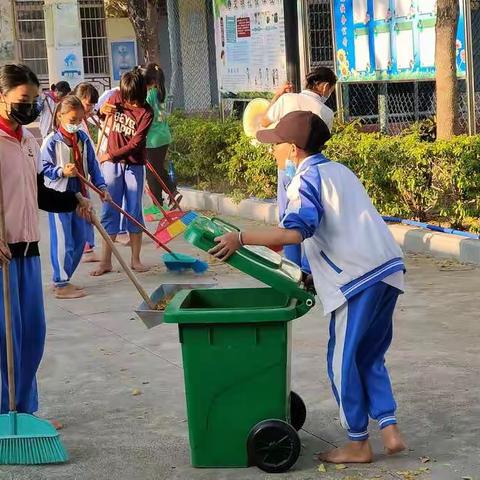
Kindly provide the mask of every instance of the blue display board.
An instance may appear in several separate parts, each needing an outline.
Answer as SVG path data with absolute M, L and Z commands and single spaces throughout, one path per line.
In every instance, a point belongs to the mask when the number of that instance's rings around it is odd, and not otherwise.
M 137 65 L 137 51 L 136 42 L 133 40 L 124 40 L 120 41 L 111 41 L 111 58 L 112 74 L 114 82 L 119 82 L 123 73 L 128 72 Z
M 334 0 L 334 11 L 336 50 L 336 69 L 340 81 L 345 82 L 425 80 L 435 79 L 435 0 Z M 457 70 L 459 78 L 466 75 L 466 58 L 463 8 L 460 4 L 460 16 L 457 37 Z

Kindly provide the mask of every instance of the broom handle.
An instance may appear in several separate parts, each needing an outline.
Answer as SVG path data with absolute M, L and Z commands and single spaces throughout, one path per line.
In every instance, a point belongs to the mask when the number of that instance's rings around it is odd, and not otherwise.
M 169 223 L 173 223 L 170 221 L 169 220 L 168 213 L 162 206 L 151 190 L 149 188 L 147 184 L 146 189 L 147 193 L 150 197 L 156 207 L 158 208 Z
M 145 290 L 141 285 L 133 272 L 123 258 L 112 240 L 109 235 L 99 221 L 98 218 L 94 212 L 91 212 L 91 220 L 93 224 L 97 229 L 100 234 L 111 249 L 114 255 L 131 281 L 133 283 L 137 290 L 148 306 L 150 310 L 155 310 L 155 306 Z
M 155 197 L 147 185 L 145 189 L 150 198 L 155 206 L 160 210 L 162 214 L 169 224 L 175 223 L 170 218 L 167 211 L 164 209 L 160 203 Z
M 102 126 L 101 132 L 99 137 L 96 149 L 96 156 L 98 156 L 102 142 L 103 138 L 105 135 L 107 125 L 108 121 L 109 120 L 111 115 L 109 114 L 107 114 L 104 122 Z
M 156 170 L 154 168 L 152 164 L 147 160 L 146 165 L 149 170 L 159 183 L 161 187 L 167 194 L 170 198 L 178 210 L 182 212 L 183 211 L 176 199 Z
M 13 337 L 12 330 L 11 307 L 10 284 L 9 266 L 7 262 L 2 264 L 3 284 L 3 294 L 4 308 L 5 324 L 6 344 L 7 362 L 8 378 L 9 400 L 9 411 L 16 411 L 16 405 L 15 378 L 14 372 Z M 0 170 L 0 236 L 3 241 L 7 243 L 4 203 L 3 189 L 1 173 L 1 168 Z
M 173 251 L 161 242 L 147 229 L 137 220 L 128 213 L 112 200 L 109 202 L 116 210 L 122 214 L 127 218 L 139 228 L 150 238 L 155 242 L 162 248 L 167 252 L 171 254 L 176 258 L 177 258 Z M 103 197 L 103 192 L 79 173 L 75 176 L 78 178 L 86 185 L 102 197 Z

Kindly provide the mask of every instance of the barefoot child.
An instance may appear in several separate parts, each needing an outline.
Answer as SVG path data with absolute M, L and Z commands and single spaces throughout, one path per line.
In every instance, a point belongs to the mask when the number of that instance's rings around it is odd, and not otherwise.
M 216 239 L 218 245 L 210 252 L 222 259 L 227 258 L 243 244 L 277 246 L 303 243 L 312 272 L 316 290 L 326 313 L 331 315 L 327 364 L 334 395 L 339 405 L 342 426 L 347 430 L 350 441 L 346 446 L 320 455 L 321 460 L 334 463 L 367 463 L 373 460 L 368 431 L 369 417 L 378 422 L 387 453 L 398 453 L 406 448 L 397 427 L 396 406 L 388 373 L 385 364 L 385 355 L 392 339 L 392 319 L 397 299 L 403 288 L 404 265 L 402 252 L 356 176 L 343 165 L 328 160 L 321 152 L 324 144 L 330 137 L 329 129 L 320 117 L 310 112 L 292 112 L 284 117 L 274 130 L 260 131 L 257 135 L 258 141 L 274 144 L 274 154 L 281 169 L 286 157 L 292 159 L 296 167 L 296 173 L 287 190 L 289 202 L 280 227 L 261 231 L 255 230 L 228 234 Z
M 83 183 L 76 177 L 78 172 L 84 177 L 89 176 L 94 184 L 100 189 L 105 191 L 105 202 L 109 199 L 104 178 L 101 173 L 96 157 L 93 145 L 88 135 L 79 129 L 85 115 L 84 108 L 80 100 L 72 94 L 61 100 L 54 113 L 54 120 L 55 132 L 48 137 L 42 146 L 41 155 L 47 186 L 58 191 L 69 191 L 87 196 L 87 190 Z M 49 213 L 51 249 L 51 259 L 53 271 L 54 293 L 57 299 L 72 299 L 86 296 L 85 290 L 72 285 L 70 281 L 82 257 L 86 241 L 87 233 L 85 220 L 74 213 Z
M 81 197 L 77 199 L 74 192 L 59 192 L 45 188 L 39 157 L 39 147 L 33 135 L 23 126 L 33 122 L 38 115 L 35 104 L 39 88 L 39 80 L 27 66 L 10 64 L 0 67 L 0 162 L 7 235 L 7 239 L 0 239 L 0 260 L 9 262 L 11 286 L 11 304 L 14 344 L 17 412 L 32 414 L 38 410 L 38 400 L 36 374 L 43 355 L 46 329 L 43 299 L 41 269 L 38 244 L 40 235 L 38 223 L 38 209 L 60 212 L 76 211 L 88 217 L 89 202 Z M 8 388 L 5 337 L 4 299 L 2 294 L 0 305 L 0 338 L 2 389 L 0 413 L 8 413 Z
M 113 121 L 108 140 L 108 151 L 99 158 L 102 163 L 102 171 L 107 183 L 109 192 L 114 202 L 121 205 L 123 200 L 125 210 L 139 222 L 144 224 L 142 200 L 145 174 L 146 144 L 147 134 L 153 119 L 153 112 L 146 102 L 147 92 L 146 82 L 140 70 L 135 69 L 122 75 L 120 83 L 120 91 L 114 93 L 102 108 L 100 112 L 108 117 L 113 114 Z M 142 241 L 142 231 L 126 218 L 126 227 L 130 237 L 131 247 L 131 267 L 138 272 L 144 272 L 149 269 L 141 263 L 140 256 Z M 121 216 L 110 204 L 104 204 L 102 215 L 102 223 L 114 242 L 121 229 Z M 112 253 L 107 244 L 103 242 L 102 258 L 98 269 L 92 272 L 95 277 L 112 271 Z
M 80 126 L 81 130 L 87 134 L 94 145 L 96 145 L 99 129 L 99 125 L 93 114 L 94 108 L 98 101 L 99 97 L 98 91 L 91 83 L 83 82 L 74 87 L 73 94 L 81 101 L 85 111 L 85 117 Z M 88 223 L 86 225 L 86 242 L 84 251 L 83 260 L 86 263 L 98 262 L 99 260 L 95 253 L 95 241 L 94 228 L 92 224 Z

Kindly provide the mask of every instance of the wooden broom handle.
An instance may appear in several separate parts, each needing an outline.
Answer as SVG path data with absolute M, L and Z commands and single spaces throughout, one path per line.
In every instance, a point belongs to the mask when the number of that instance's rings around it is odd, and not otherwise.
M 157 309 L 147 293 L 144 289 L 139 282 L 137 278 L 131 269 L 125 261 L 118 250 L 113 241 L 100 222 L 98 218 L 94 212 L 91 212 L 91 219 L 93 224 L 97 229 L 102 237 L 108 245 L 116 258 L 131 281 L 148 306 L 151 311 Z
M 163 180 L 150 162 L 147 159 L 146 164 L 146 165 L 148 169 L 156 179 L 160 185 L 163 190 L 165 191 L 172 201 L 172 202 L 178 210 L 182 212 L 183 211 L 178 202 L 173 194 L 169 189 Z
M 12 326 L 11 309 L 10 281 L 9 266 L 6 261 L 2 266 L 4 314 L 5 318 L 6 349 L 8 377 L 9 405 L 9 411 L 16 411 L 16 398 L 14 360 L 14 352 Z M 3 193 L 2 176 L 1 167 L 0 170 L 0 237 L 7 245 L 7 236 L 5 219 L 4 198 Z
M 176 258 L 177 258 L 176 254 L 168 247 L 165 245 L 151 233 L 148 229 L 116 203 L 113 200 L 109 202 L 117 211 L 125 216 L 129 220 L 133 223 L 158 245 L 168 253 L 172 254 Z M 91 182 L 79 173 L 77 171 L 76 177 L 87 186 L 103 198 L 103 192 Z
M 111 117 L 110 113 L 109 115 L 108 113 L 105 118 L 105 120 L 102 126 L 101 132 L 99 137 L 95 153 L 96 153 L 96 156 L 98 156 L 102 142 L 106 132 L 106 128 L 109 120 Z

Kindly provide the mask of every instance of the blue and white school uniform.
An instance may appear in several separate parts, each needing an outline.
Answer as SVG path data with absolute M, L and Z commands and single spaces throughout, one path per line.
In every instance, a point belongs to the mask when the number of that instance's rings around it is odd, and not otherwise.
M 303 246 L 310 265 L 317 293 L 321 300 L 326 314 L 331 314 L 330 335 L 327 363 L 333 391 L 340 408 L 340 419 L 351 440 L 364 440 L 368 438 L 369 417 L 377 421 L 381 429 L 396 423 L 396 405 L 388 372 L 385 366 L 385 354 L 391 343 L 393 315 L 398 295 L 403 292 L 403 277 L 405 269 L 402 252 L 395 242 L 387 226 L 375 208 L 358 178 L 345 166 L 328 160 L 324 155 L 318 154 L 305 159 L 300 165 L 287 191 L 289 202 L 281 226 L 300 231 L 304 239 Z
M 89 247 L 90 249 L 94 249 L 95 247 L 95 239 L 94 226 L 90 223 L 86 222 L 86 243 Z M 87 121 L 82 122 L 80 128 L 82 131 L 88 135 L 93 145 L 93 141 L 90 135 L 87 122 L 89 122 L 89 120 L 85 120 Z
M 51 259 L 53 271 L 53 281 L 56 287 L 67 286 L 81 259 L 87 239 L 87 222 L 73 212 L 71 213 L 49 213 L 49 217 L 51 248 Z M 60 191 L 82 192 L 80 181 L 74 177 L 63 177 L 63 169 L 67 163 L 73 163 L 73 152 L 71 147 L 65 143 L 62 134 L 58 132 L 54 132 L 45 139 L 41 151 L 41 159 L 43 164 L 45 180 L 45 185 L 49 188 Z M 82 155 L 84 171 L 98 188 L 106 190 L 106 184 L 99 167 L 93 145 L 88 135 L 82 131 L 78 131 L 78 144 Z

